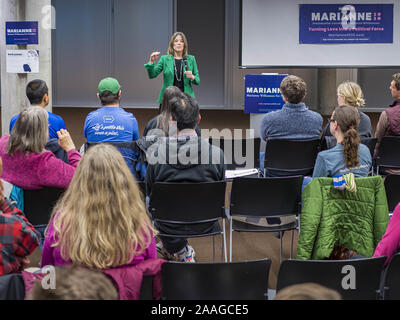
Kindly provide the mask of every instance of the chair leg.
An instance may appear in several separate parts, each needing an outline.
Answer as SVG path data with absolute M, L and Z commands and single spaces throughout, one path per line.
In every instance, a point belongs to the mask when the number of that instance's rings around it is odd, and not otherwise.
M 230 257 L 229 261 L 232 262 L 232 217 L 230 220 L 230 249 L 229 247 L 230 251 Z
M 294 237 L 294 233 L 295 229 L 293 229 L 292 232 L 291 242 L 290 255 L 290 259 L 292 259 L 293 244 Z
M 223 239 L 223 244 L 224 254 L 225 262 L 227 262 L 227 254 L 226 237 L 226 232 L 225 221 L 224 219 L 222 220 L 223 226 L 223 235 L 222 233 Z M 221 260 L 222 262 L 222 257 Z
M 282 231 L 280 231 L 280 263 L 282 263 Z

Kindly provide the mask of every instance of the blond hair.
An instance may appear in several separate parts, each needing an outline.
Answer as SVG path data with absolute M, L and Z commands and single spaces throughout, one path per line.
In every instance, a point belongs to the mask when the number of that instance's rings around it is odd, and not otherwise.
M 183 56 L 186 56 L 188 53 L 188 43 L 185 35 L 181 32 L 175 32 L 170 39 L 168 49 L 168 54 L 174 56 L 174 52 L 175 52 L 173 48 L 174 41 L 177 36 L 181 36 L 183 40 L 184 43 Z
M 355 82 L 345 81 L 338 86 L 337 91 L 337 95 L 343 97 L 346 105 L 354 107 L 361 107 L 365 105 L 365 101 L 364 98 L 363 93 L 360 86 L 356 83 Z
M 342 300 L 341 295 L 335 290 L 326 287 L 316 283 L 303 283 L 289 286 L 284 288 L 277 293 L 274 300 Z
M 13 156 L 16 151 L 21 151 L 25 154 L 32 153 L 42 153 L 48 140 L 48 114 L 46 110 L 41 107 L 36 106 L 32 106 L 21 112 L 16 122 L 11 131 L 7 147 L 7 153 Z
M 140 255 L 150 244 L 155 232 L 147 215 L 145 205 L 141 197 L 140 190 L 122 156 L 116 148 L 108 144 L 104 143 L 91 147 L 81 160 L 79 164 L 69 187 L 54 209 L 52 214 L 55 233 L 53 247 L 59 246 L 61 255 L 64 260 L 70 259 L 74 262 L 91 268 L 104 269 L 128 264 L 136 255 Z

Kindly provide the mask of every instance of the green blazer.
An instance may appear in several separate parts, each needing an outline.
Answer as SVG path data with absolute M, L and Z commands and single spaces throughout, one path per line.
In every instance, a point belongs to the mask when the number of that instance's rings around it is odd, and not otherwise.
M 174 80 L 174 57 L 170 55 L 163 55 L 157 64 L 146 63 L 144 66 L 147 70 L 150 79 L 157 77 L 163 70 L 163 85 L 161 89 L 158 101 L 161 105 L 164 91 L 168 86 L 173 86 Z M 191 96 L 195 97 L 194 92 L 192 87 L 192 83 L 197 85 L 200 84 L 200 78 L 198 72 L 196 61 L 194 56 L 190 55 L 187 55 L 187 60 L 188 68 L 193 74 L 195 78 L 193 81 L 188 78 L 183 74 L 184 86 L 184 92 L 191 95 Z M 183 72 L 188 70 L 184 67 L 183 67 Z
M 372 257 L 375 249 L 385 232 L 388 224 L 388 208 L 384 184 L 381 176 L 372 176 L 374 177 L 356 178 L 357 192 L 353 193 L 346 190 L 342 191 L 333 188 L 333 178 L 316 178 L 304 188 L 302 195 L 302 210 L 300 216 L 300 233 L 297 248 L 297 260 L 321 260 L 329 257 L 335 245 L 341 245 L 366 257 Z

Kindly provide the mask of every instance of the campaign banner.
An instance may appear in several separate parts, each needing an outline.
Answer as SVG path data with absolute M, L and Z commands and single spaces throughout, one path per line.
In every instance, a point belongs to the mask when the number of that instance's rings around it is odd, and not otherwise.
M 38 21 L 15 21 L 13 22 L 6 22 L 6 45 L 23 45 L 38 44 Z
M 280 86 L 282 79 L 288 75 L 285 74 L 275 74 L 271 75 L 245 75 L 245 84 L 244 113 L 265 113 L 281 109 L 284 103 L 280 90 Z
M 6 50 L 6 69 L 7 73 L 39 73 L 39 50 Z
M 299 44 L 327 44 L 350 43 L 393 43 L 393 4 L 299 4 Z

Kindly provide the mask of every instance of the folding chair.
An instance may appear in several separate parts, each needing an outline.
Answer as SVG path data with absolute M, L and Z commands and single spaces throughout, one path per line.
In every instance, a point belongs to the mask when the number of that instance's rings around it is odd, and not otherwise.
M 214 145 L 222 149 L 224 153 L 225 157 L 225 163 L 228 170 L 234 170 L 240 168 L 259 168 L 260 148 L 261 138 L 237 139 L 231 139 L 215 138 L 209 137 L 209 143 Z
M 271 262 L 270 258 L 260 260 L 229 263 L 194 263 L 194 264 L 175 262 L 167 262 L 162 265 L 162 300 L 268 300 L 268 279 Z
M 400 201 L 400 175 L 397 175 L 391 174 L 386 176 L 384 183 L 387 198 L 389 213 L 389 217 L 391 217 L 395 208 Z
M 344 300 L 377 300 L 380 296 L 380 280 L 383 267 L 386 257 L 381 257 L 377 258 L 354 259 L 342 260 L 289 260 L 283 261 L 279 269 L 277 285 L 277 292 L 282 289 L 291 285 L 310 282 L 316 283 L 335 290 L 340 293 Z
M 0 300 L 25 300 L 25 285 L 23 279 L 22 274 L 18 273 L 14 273 L 10 274 L 0 276 Z
M 232 242 L 232 231 L 243 232 L 280 232 L 280 261 L 282 261 L 282 232 L 286 230 L 292 230 L 292 237 L 290 255 L 292 258 L 294 230 L 298 227 L 297 219 L 292 223 L 284 225 L 267 227 L 250 224 L 235 220 L 235 216 L 264 219 L 265 218 L 288 216 L 296 215 L 296 218 L 300 214 L 301 192 L 303 176 L 295 176 L 293 177 L 285 177 L 263 178 L 249 177 L 235 178 L 232 183 L 229 218 L 230 222 L 230 261 L 232 261 L 232 253 L 233 249 Z
M 185 238 L 209 236 L 213 236 L 213 260 L 214 262 L 215 249 L 214 236 L 221 233 L 223 246 L 221 253 L 225 254 L 225 261 L 227 261 L 227 257 L 225 231 L 225 211 L 224 207 L 226 187 L 226 181 L 218 181 L 216 182 L 194 183 L 168 183 L 158 182 L 154 184 L 149 205 L 149 211 L 152 217 L 153 222 L 172 224 L 178 227 L 184 225 L 200 226 L 214 222 L 214 228 L 208 232 L 189 232 L 185 234 L 180 233 L 159 233 L 160 236 L 171 237 L 181 237 Z M 222 223 L 222 231 L 219 223 L 220 219 Z
M 395 253 L 397 254 L 393 255 L 389 263 L 384 272 L 381 290 L 382 294 L 382 298 L 385 300 L 400 300 L 400 271 L 399 273 L 400 265 L 400 253 Z
M 312 175 L 320 143 L 320 139 L 303 141 L 293 140 L 272 139 L 267 141 L 264 163 L 264 174 L 270 174 L 279 176 Z
M 376 163 L 377 169 L 376 173 L 377 175 L 381 174 L 379 170 L 381 166 L 382 167 L 393 168 L 400 168 L 400 136 L 384 136 L 381 141 L 379 145 L 378 153 L 376 159 Z

